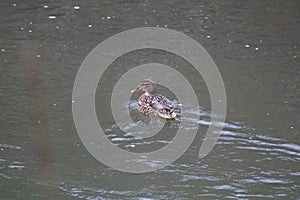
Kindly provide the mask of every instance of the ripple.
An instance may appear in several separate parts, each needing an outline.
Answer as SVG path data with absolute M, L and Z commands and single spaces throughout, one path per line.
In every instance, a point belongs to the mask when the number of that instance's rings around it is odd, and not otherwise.
M 286 184 L 291 183 L 291 181 L 282 179 L 270 178 L 259 178 L 259 182 L 266 183 L 273 183 Z
M 276 138 L 268 136 L 257 134 L 259 135 L 256 135 L 257 138 L 269 141 L 274 141 L 275 142 L 280 141 L 285 142 L 286 140 L 278 138 Z
M 284 153 L 291 156 L 296 156 L 296 158 L 294 159 L 300 160 L 300 153 L 298 152 L 291 151 L 279 148 L 269 148 L 263 147 L 247 146 L 237 146 L 237 148 L 242 149 L 258 151 L 267 152 L 275 152 Z M 279 154 L 274 154 L 277 155 Z
M 205 176 L 189 175 L 183 175 L 181 179 L 181 181 L 186 182 L 186 181 L 197 180 L 213 181 L 219 181 L 220 179 L 216 177 L 210 176 Z
M 237 143 L 236 148 L 241 149 L 256 151 L 271 153 L 275 153 L 277 155 L 285 154 L 286 155 L 293 156 L 293 158 L 299 160 L 300 158 L 300 146 L 299 144 L 291 143 L 287 143 L 286 140 L 280 138 L 276 138 L 268 136 L 264 136 L 260 134 L 250 134 L 252 135 L 242 132 L 238 132 L 223 130 L 221 133 L 220 141 L 232 141 L 233 143 Z M 280 153 L 282 154 L 277 154 Z
M 13 149 L 19 150 L 23 148 L 22 147 L 14 145 L 6 144 L 0 144 L 0 148 L 4 148 Z
M 218 190 L 234 190 L 237 188 L 229 185 L 215 185 L 217 186 L 213 186 L 212 188 Z
M 23 170 L 27 167 L 24 166 L 24 163 L 18 162 L 16 161 L 11 164 L 7 166 L 9 167 L 7 168 L 14 169 Z

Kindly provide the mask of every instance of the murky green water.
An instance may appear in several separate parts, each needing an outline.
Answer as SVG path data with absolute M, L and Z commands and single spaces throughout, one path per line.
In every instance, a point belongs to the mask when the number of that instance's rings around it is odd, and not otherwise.
M 300 100 L 299 35 L 300 3 L 296 1 L 168 1 L 92 1 L 53 1 L 46 3 L 39 1 L 1 1 L 0 6 L 0 103 L 1 130 L 0 153 L 0 199 L 227 199 L 300 199 L 300 134 Z M 215 61 L 222 75 L 227 92 L 228 108 L 226 123 L 218 142 L 211 153 L 203 159 L 197 159 L 198 152 L 210 119 L 210 102 L 206 86 L 197 76 L 190 76 L 190 80 L 200 83 L 198 89 L 201 103 L 198 135 L 193 144 L 181 158 L 169 166 L 154 172 L 143 174 L 132 174 L 120 172 L 103 165 L 91 156 L 83 146 L 76 132 L 72 115 L 72 89 L 77 70 L 85 57 L 97 44 L 116 33 L 143 26 L 154 26 L 165 27 L 182 32 L 196 40 L 203 45 Z M 112 120 L 102 119 L 106 127 L 106 134 L 117 146 L 132 151 L 147 151 L 152 148 L 158 148 L 172 140 L 173 132 L 169 131 L 154 140 L 133 139 L 118 133 Z M 157 52 L 148 51 L 140 54 L 136 53 L 119 59 L 114 65 L 121 67 L 138 64 L 155 59 L 169 65 L 187 67 L 185 62 Z M 96 111 L 105 117 L 105 113 L 101 109 L 101 96 L 106 92 L 96 95 Z M 189 107 L 191 120 L 198 117 L 197 108 Z M 109 77 L 113 81 L 121 75 L 116 72 L 116 77 Z M 170 127 L 178 125 L 170 123 Z

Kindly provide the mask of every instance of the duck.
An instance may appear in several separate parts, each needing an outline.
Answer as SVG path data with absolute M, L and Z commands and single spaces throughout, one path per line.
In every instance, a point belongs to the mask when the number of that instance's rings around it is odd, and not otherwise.
M 145 92 L 139 97 L 138 102 L 138 111 L 139 111 L 147 115 L 152 114 L 157 115 L 163 118 L 168 119 L 174 119 L 178 122 L 178 118 L 175 112 L 174 113 L 174 108 L 170 100 L 164 96 L 159 94 L 156 94 L 157 87 L 155 82 L 150 79 L 145 79 L 139 84 L 137 88 L 131 91 L 132 93 L 139 92 Z

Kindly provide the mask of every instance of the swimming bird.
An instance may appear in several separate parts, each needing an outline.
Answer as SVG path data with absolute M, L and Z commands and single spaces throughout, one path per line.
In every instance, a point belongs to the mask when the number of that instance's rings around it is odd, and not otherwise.
M 135 89 L 130 92 L 138 92 L 143 91 L 144 93 L 139 97 L 138 102 L 138 111 L 139 111 L 145 114 L 153 114 L 158 115 L 163 118 L 169 119 L 173 119 L 178 120 L 178 119 L 175 112 L 170 100 L 166 98 L 166 97 L 156 93 L 157 86 L 156 85 L 153 81 L 149 79 L 145 79 L 139 85 L 136 89 Z

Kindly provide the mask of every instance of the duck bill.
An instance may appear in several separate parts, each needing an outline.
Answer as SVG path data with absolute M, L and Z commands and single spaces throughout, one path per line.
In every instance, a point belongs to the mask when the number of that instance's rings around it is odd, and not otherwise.
M 143 91 L 142 90 L 142 88 L 140 87 L 137 88 L 131 91 L 132 93 L 137 92 Z

